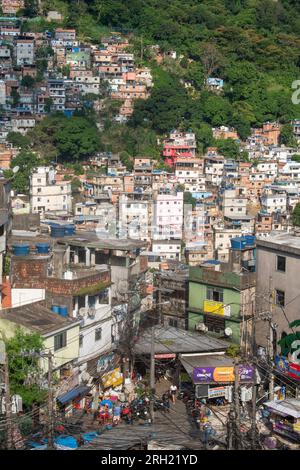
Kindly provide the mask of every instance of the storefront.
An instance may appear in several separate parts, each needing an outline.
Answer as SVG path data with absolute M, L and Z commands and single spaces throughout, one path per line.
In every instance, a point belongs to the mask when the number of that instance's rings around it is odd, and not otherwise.
M 234 364 L 234 360 L 224 355 L 215 354 L 207 355 L 186 355 L 182 354 L 179 358 L 183 369 L 189 376 L 194 387 L 196 398 L 202 398 L 213 399 L 223 397 L 230 403 L 232 400 L 233 385 L 235 380 Z M 250 401 L 252 394 L 252 384 L 255 379 L 255 372 L 252 365 L 244 364 L 239 364 L 239 380 L 241 387 L 241 395 L 242 401 Z
M 85 385 L 79 385 L 74 388 L 66 393 L 63 394 L 57 397 L 57 401 L 59 406 L 64 412 L 66 416 L 72 415 L 74 409 L 83 409 L 84 405 L 85 396 L 89 393 L 91 388 Z
M 300 400 L 290 398 L 280 401 L 270 401 L 263 404 L 270 413 L 270 421 L 272 424 L 273 431 L 277 434 L 296 442 L 300 442 Z

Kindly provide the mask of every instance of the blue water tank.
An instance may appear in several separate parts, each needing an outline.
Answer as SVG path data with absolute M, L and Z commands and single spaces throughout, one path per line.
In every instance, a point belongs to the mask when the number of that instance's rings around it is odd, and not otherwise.
M 61 238 L 65 236 L 65 227 L 63 226 L 52 226 L 51 229 L 51 237 Z
M 64 317 L 67 317 L 68 315 L 68 307 L 66 306 L 60 306 L 59 309 L 59 314 Z
M 36 245 L 37 251 L 38 253 L 43 254 L 48 254 L 50 250 L 50 244 L 48 243 L 37 243 Z
M 51 311 L 57 314 L 60 314 L 60 306 L 54 305 L 51 307 Z
M 245 248 L 247 244 L 245 237 L 236 237 L 231 239 L 231 248 L 234 250 L 241 250 Z
M 28 244 L 17 244 L 12 246 L 13 252 L 14 255 L 19 256 L 25 256 L 29 254 L 30 250 L 30 245 Z
M 75 234 L 75 225 L 66 225 L 65 227 L 64 225 L 64 230 L 65 236 L 71 236 Z
M 209 260 L 205 261 L 205 264 L 218 265 L 220 264 L 220 261 L 212 259 L 213 260 Z
M 246 241 L 247 245 L 254 245 L 256 238 L 255 236 L 251 235 L 245 235 L 245 237 L 244 237 Z

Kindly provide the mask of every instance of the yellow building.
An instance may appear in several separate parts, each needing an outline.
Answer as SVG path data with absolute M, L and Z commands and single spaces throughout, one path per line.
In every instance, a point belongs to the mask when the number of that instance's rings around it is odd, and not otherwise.
M 51 351 L 53 354 L 53 369 L 57 371 L 79 357 L 79 335 L 80 321 L 54 313 L 45 306 L 43 302 L 37 302 L 15 308 L 7 309 L 0 311 L 0 332 L 3 332 L 7 339 L 13 337 L 18 327 L 26 333 L 36 333 L 40 334 L 44 341 L 44 348 L 45 352 Z M 45 359 L 41 359 L 41 367 L 45 374 L 48 370 L 48 361 Z

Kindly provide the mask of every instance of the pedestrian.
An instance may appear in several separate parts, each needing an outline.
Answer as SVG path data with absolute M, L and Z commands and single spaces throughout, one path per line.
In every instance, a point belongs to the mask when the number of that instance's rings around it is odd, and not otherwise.
M 173 405 L 174 404 L 176 403 L 176 399 L 177 387 L 175 384 L 172 384 L 170 387 L 170 392 L 172 400 Z
M 113 425 L 118 425 L 120 421 L 121 415 L 121 407 L 118 403 L 114 406 L 113 415 Z
M 170 405 L 170 397 L 168 393 L 164 393 L 162 396 L 162 400 L 164 407 L 167 410 L 165 411 L 169 411 Z

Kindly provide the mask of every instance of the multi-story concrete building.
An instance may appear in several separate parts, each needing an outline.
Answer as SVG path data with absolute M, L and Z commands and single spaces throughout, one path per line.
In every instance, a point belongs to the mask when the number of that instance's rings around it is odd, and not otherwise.
M 71 212 L 72 206 L 72 202 L 71 181 L 57 181 L 56 176 L 56 171 L 50 167 L 39 167 L 31 174 L 30 181 L 30 203 L 32 212 L 44 214 L 46 212 L 54 212 L 61 211 L 66 212 Z
M 119 199 L 119 238 L 124 238 L 137 239 L 145 241 L 149 240 L 149 236 L 151 232 L 151 227 L 149 221 L 151 222 L 151 219 L 149 217 L 149 201 L 145 200 L 135 200 L 130 198 L 126 195 L 121 195 Z
M 298 230 L 294 233 L 290 232 L 272 233 L 265 239 L 258 238 L 257 243 L 257 312 L 261 314 L 261 318 L 264 314 L 265 320 L 258 321 L 256 327 L 256 344 L 265 348 L 272 357 L 281 352 L 277 343 L 281 338 L 290 333 L 289 323 L 299 319 L 299 304 L 298 300 L 300 284 L 299 278 L 300 258 L 300 240 Z M 266 320 L 268 314 L 269 316 L 269 321 Z
M 66 87 L 64 81 L 64 79 L 54 79 L 50 78 L 52 79 L 48 79 L 48 87 L 49 95 L 52 100 L 52 104 L 51 107 L 52 111 L 64 111 L 65 109 L 66 97 Z
M 183 133 L 173 129 L 170 133 L 169 138 L 164 141 L 163 155 L 165 159 L 165 163 L 169 165 L 174 166 L 178 157 L 184 157 L 191 158 L 195 157 L 197 145 L 196 143 L 195 134 L 191 132 Z
M 153 240 L 167 240 L 182 239 L 183 225 L 183 193 L 180 192 L 173 195 L 171 194 L 157 194 L 154 198 L 153 225 Z
M 24 37 L 18 37 L 15 42 L 15 46 L 16 62 L 17 66 L 29 65 L 33 65 L 34 64 L 35 56 L 35 46 L 34 39 L 32 39 Z
M 254 245 L 253 241 L 246 246 L 239 245 L 237 238 L 237 244 L 231 251 L 230 262 L 226 264 L 208 262 L 200 266 L 190 267 L 189 288 L 188 328 L 192 330 L 205 331 L 215 336 L 228 339 L 232 342 L 241 345 L 244 351 L 251 354 L 252 320 L 254 315 L 255 301 L 255 270 Z
M 245 216 L 247 211 L 247 205 L 248 199 L 240 195 L 238 189 L 225 189 L 223 193 L 222 205 L 222 209 L 224 217 L 229 216 Z

